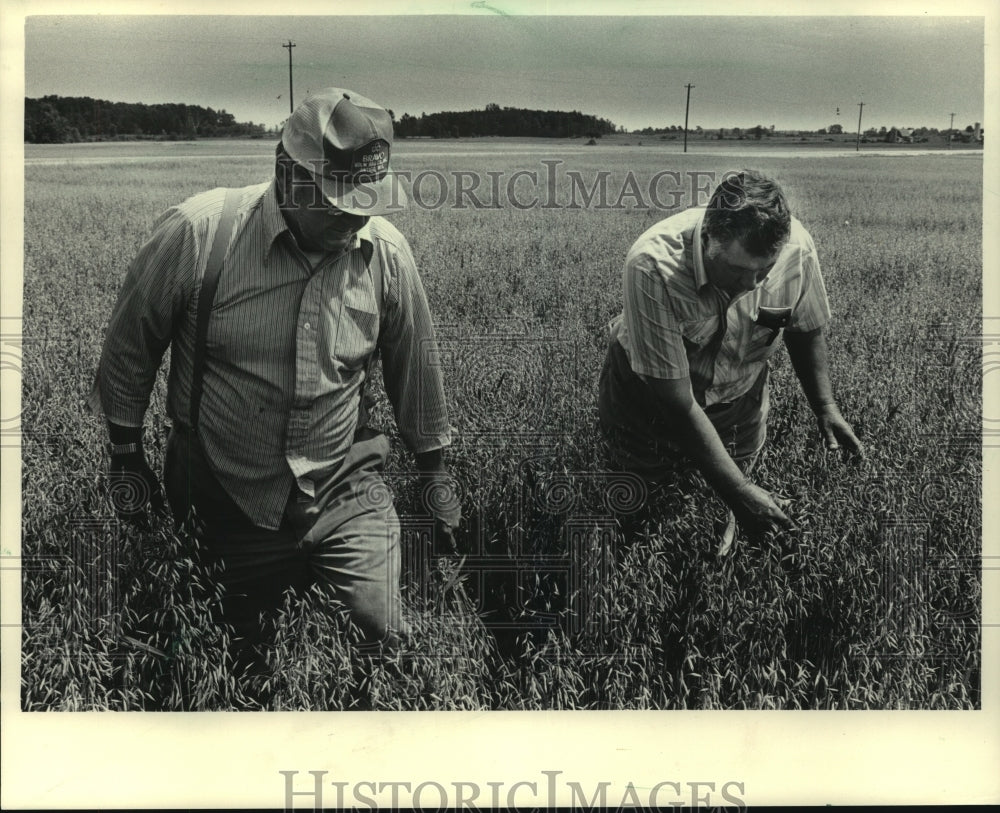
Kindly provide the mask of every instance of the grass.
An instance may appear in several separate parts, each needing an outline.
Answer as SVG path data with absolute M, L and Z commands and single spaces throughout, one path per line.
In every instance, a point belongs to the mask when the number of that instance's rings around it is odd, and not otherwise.
M 835 388 L 843 411 L 869 446 L 868 461 L 856 466 L 824 452 L 783 350 L 774 363 L 770 438 L 757 481 L 793 497 L 799 555 L 785 560 L 776 540 L 747 544 L 721 564 L 712 555 L 711 528 L 722 507 L 694 474 L 649 496 L 638 514 L 629 487 L 605 471 L 596 426 L 596 384 L 606 345 L 606 323 L 621 309 L 620 264 L 634 237 L 666 213 L 649 208 L 432 209 L 416 204 L 394 219 L 414 249 L 437 323 L 456 439 L 448 459 L 462 489 L 464 566 L 438 553 L 411 522 L 414 480 L 382 398 L 378 412 L 395 442 L 388 477 L 406 528 L 404 594 L 414 640 L 394 657 L 375 658 L 353 645 L 342 618 L 316 594 L 289 596 L 276 622 L 271 675 L 252 687 L 235 684 L 226 658 L 227 631 L 212 613 L 218 598 L 193 542 L 163 524 L 144 534 L 117 524 L 101 492 L 103 428 L 81 405 L 125 267 L 160 210 L 209 186 L 257 182 L 270 172 L 267 156 L 142 162 L 26 168 L 23 378 L 22 707 L 26 710 L 221 709 L 262 706 L 273 709 L 837 709 L 876 708 L 962 709 L 980 707 L 981 365 L 981 160 L 970 156 L 778 158 L 759 152 L 752 165 L 778 176 L 817 244 L 835 317 L 829 336 Z M 610 171 L 608 188 L 619 191 L 629 171 L 643 182 L 659 170 L 723 172 L 737 159 L 706 155 L 665 155 L 653 148 L 610 153 L 411 156 L 407 170 L 543 171 L 539 158 L 561 159 L 560 173 Z M 165 435 L 162 377 L 147 417 L 146 447 L 154 469 L 161 465 Z

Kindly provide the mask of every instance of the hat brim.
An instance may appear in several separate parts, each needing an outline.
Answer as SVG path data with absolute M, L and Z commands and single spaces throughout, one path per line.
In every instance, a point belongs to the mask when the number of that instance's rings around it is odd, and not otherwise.
M 400 177 L 390 171 L 380 181 L 354 184 L 330 179 L 310 171 L 314 181 L 320 188 L 324 196 L 333 206 L 349 214 L 369 216 L 389 214 L 403 210 L 407 206 L 408 198 Z

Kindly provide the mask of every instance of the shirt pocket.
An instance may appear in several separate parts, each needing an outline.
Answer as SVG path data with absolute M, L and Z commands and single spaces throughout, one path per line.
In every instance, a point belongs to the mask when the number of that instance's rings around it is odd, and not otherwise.
M 338 324 L 334 352 L 337 363 L 346 369 L 357 370 L 363 367 L 376 349 L 379 327 L 379 310 L 372 291 L 364 288 L 351 288 L 345 294 Z
M 761 307 L 756 321 L 752 324 L 746 353 L 744 355 L 744 362 L 757 362 L 769 358 L 776 350 L 784 327 L 789 323 L 791 307 Z
M 713 316 L 704 319 L 686 320 L 682 323 L 682 333 L 685 343 L 699 347 L 703 347 L 708 344 L 719 329 L 719 316 Z

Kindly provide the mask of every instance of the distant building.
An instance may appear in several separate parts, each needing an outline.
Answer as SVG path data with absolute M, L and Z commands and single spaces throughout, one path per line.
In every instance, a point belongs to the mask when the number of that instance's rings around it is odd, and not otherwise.
M 984 143 L 984 131 L 980 122 L 975 122 L 975 124 L 968 127 L 963 131 L 954 131 L 952 135 L 952 140 L 964 143 Z
M 885 141 L 889 143 L 913 143 L 913 130 L 910 128 L 898 128 L 894 127 L 886 132 Z

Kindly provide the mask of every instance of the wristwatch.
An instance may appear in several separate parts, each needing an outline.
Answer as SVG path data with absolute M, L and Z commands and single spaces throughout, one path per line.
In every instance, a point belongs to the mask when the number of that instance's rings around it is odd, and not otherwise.
M 119 456 L 137 453 L 139 450 L 139 444 L 136 442 L 129 442 L 131 443 L 119 444 L 110 443 L 108 448 L 110 456 Z

